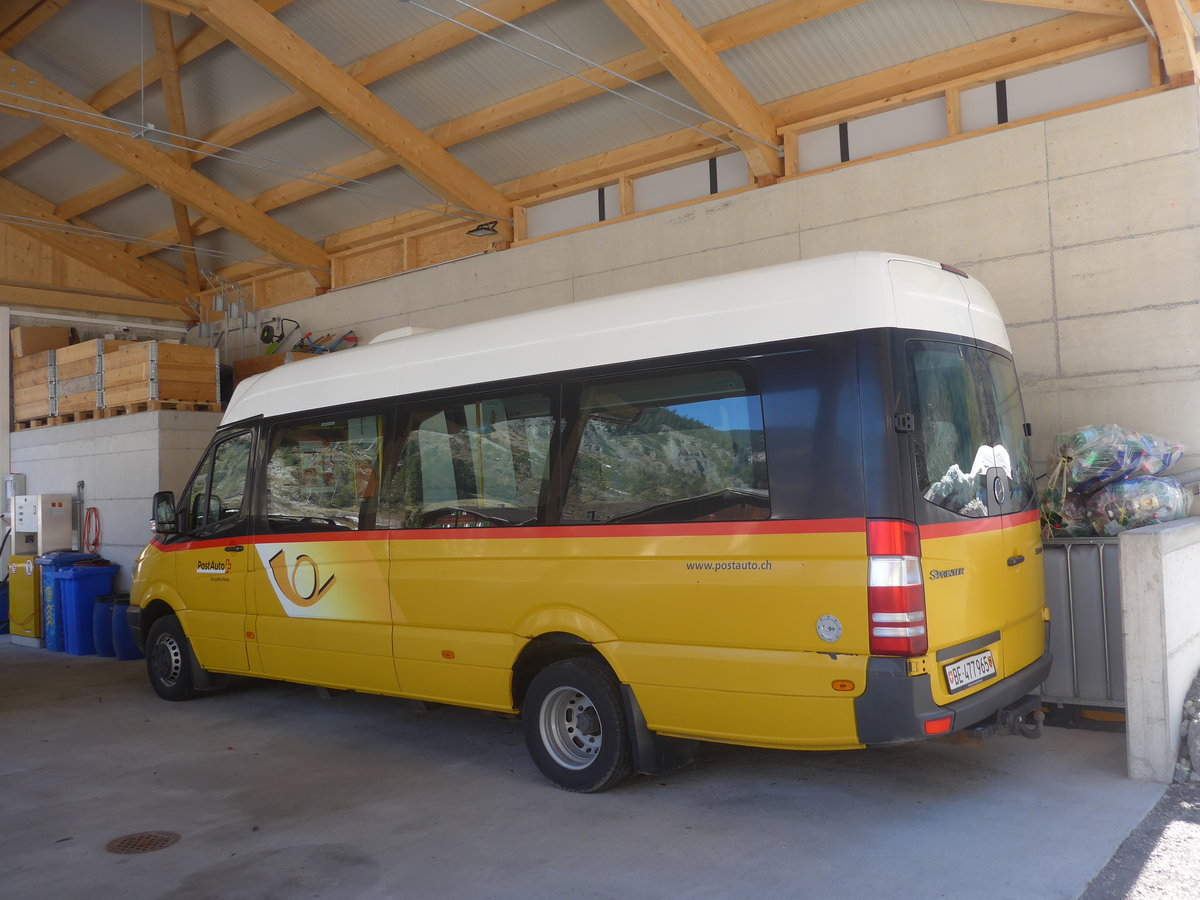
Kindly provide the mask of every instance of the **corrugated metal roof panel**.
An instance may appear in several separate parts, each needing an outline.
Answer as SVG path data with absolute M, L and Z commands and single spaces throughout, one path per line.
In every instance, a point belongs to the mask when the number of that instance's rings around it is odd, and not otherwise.
M 133 236 L 153 234 L 174 225 L 171 200 L 167 195 L 147 186 L 134 191 L 127 195 L 88 213 L 85 217 L 90 224 L 117 234 Z
M 676 0 L 676 5 L 691 25 L 697 28 L 702 28 L 717 21 L 737 15 L 762 5 L 761 0 Z
M 120 174 L 125 171 L 73 141 L 59 139 L 45 149 L 3 172 L 4 177 L 54 203 L 59 204 Z
M 898 0 L 861 4 L 725 52 L 721 57 L 761 104 L 767 103 L 1016 29 L 1058 17 L 1062 12 L 985 3 L 970 3 L 962 6 L 955 0 Z M 982 6 L 990 9 L 982 16 L 973 14 Z
M 330 234 L 418 209 L 436 206 L 438 199 L 422 185 L 403 172 L 395 168 L 390 169 L 339 189 L 334 189 L 282 209 L 275 216 L 281 223 L 313 240 L 318 240 Z
M 428 128 L 561 79 L 565 73 L 582 72 L 593 62 L 607 62 L 642 48 L 640 44 L 603 4 L 579 0 L 561 0 L 553 5 L 517 21 L 516 25 L 535 36 L 504 27 L 381 81 L 371 87 L 382 99 L 419 127 Z M 549 41 L 585 58 L 581 60 L 542 41 Z
M 425 29 L 431 17 L 401 0 L 306 0 L 288 4 L 275 15 L 278 19 L 340 66 L 345 66 L 361 58 L 372 54 Z M 425 5 L 462 9 L 455 4 L 446 0 L 422 0 Z
M 291 93 L 291 89 L 231 44 L 222 44 L 181 68 L 180 79 L 189 130 L 194 135 L 207 135 L 219 126 L 235 120 Z
M 155 53 L 148 9 L 139 3 L 114 3 L 108 0 L 74 0 L 9 52 L 12 56 L 36 69 L 59 87 L 85 100 L 99 88 L 138 65 L 143 56 L 149 58 Z
M 650 110 L 641 109 L 610 93 L 600 96 L 455 147 L 454 154 L 489 181 L 498 183 L 678 130 L 682 125 Z M 707 119 L 673 106 L 664 99 L 651 96 L 638 96 L 640 101 L 686 122 L 696 123 Z M 690 101 L 682 87 L 669 75 L 659 75 L 645 83 L 665 95 Z M 621 93 L 632 94 L 636 89 L 627 87 Z

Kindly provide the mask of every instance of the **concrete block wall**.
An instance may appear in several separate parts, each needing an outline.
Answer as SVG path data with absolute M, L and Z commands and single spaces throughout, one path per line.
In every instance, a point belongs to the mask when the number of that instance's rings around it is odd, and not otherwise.
M 568 234 L 352 288 L 278 308 L 315 332 L 354 328 L 364 338 L 404 325 L 439 328 L 638 288 L 854 249 L 894 250 L 951 263 L 978 277 L 992 290 L 1010 327 L 1041 470 L 1055 434 L 1083 424 L 1114 422 L 1186 442 L 1200 452 L 1200 378 L 1200 90 L 1184 88 L 808 177 L 574 234 Z
M 120 589 L 128 590 L 134 559 L 149 539 L 150 496 L 159 489 L 180 492 L 221 419 L 218 413 L 156 411 L 22 431 L 11 434 L 11 470 L 26 474 L 28 493 L 76 493 L 76 482 L 83 480 L 85 505 L 98 509 L 103 534 L 100 553 L 122 567 L 117 583 Z
M 1119 539 L 1121 575 L 1122 617 L 1125 645 L 1126 679 L 1127 764 L 1130 778 L 1167 783 L 1172 780 L 1180 749 L 1183 703 L 1200 665 L 1200 518 L 1191 519 L 1124 532 Z

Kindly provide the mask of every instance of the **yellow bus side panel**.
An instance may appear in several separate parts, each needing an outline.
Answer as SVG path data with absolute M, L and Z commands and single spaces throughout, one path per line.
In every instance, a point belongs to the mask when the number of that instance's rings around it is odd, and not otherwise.
M 649 723 L 651 728 L 669 736 L 699 737 L 708 740 L 769 748 L 856 749 L 864 746 L 857 741 L 853 699 L 822 698 L 706 691 L 686 688 L 639 684 L 633 686 L 642 707 L 667 711 Z
M 241 634 L 244 616 L 236 616 L 237 622 L 231 622 L 235 614 L 186 608 L 177 610 L 181 624 L 199 663 L 203 668 L 215 671 L 245 672 L 247 667 L 246 660 L 246 643 L 244 638 L 232 638 L 231 634 Z
M 393 644 L 400 689 L 405 696 L 495 709 L 512 710 L 511 669 L 524 641 L 511 634 L 400 625 L 393 629 Z

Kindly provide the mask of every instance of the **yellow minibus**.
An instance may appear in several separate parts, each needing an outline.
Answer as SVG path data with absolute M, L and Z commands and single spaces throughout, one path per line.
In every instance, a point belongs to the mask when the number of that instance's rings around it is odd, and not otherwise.
M 182 496 L 155 495 L 152 540 L 136 561 L 130 618 L 157 694 L 178 701 L 241 676 L 254 676 L 520 714 L 533 761 L 551 782 L 576 792 L 606 789 L 634 772 L 658 772 L 687 759 L 698 741 L 812 750 L 872 747 L 974 730 L 1039 733 L 1037 690 L 1049 669 L 1041 551 L 1028 432 L 1006 332 L 993 300 L 979 282 L 948 266 L 894 254 L 858 252 L 762 268 L 440 330 L 389 332 L 356 349 L 275 369 L 242 382 Z

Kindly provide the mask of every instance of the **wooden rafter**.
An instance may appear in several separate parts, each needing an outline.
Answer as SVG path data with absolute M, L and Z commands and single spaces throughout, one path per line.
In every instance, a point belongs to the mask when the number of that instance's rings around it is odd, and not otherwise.
M 143 85 L 149 86 L 160 79 L 159 61 L 156 56 L 146 60 L 145 66 L 135 66 L 88 98 L 89 105 L 101 111 L 105 111 L 142 90 Z M 40 127 L 0 150 L 0 171 L 5 170 L 47 146 L 60 137 L 58 132 L 48 127 Z M 210 27 L 202 27 L 180 42 L 176 49 L 177 64 L 182 65 L 195 59 L 223 43 L 225 38 Z M 261 0 L 261 5 L 273 13 L 294 0 Z M 8 45 L 0 37 L 0 51 L 7 51 L 16 43 Z M 70 0 L 56 0 L 61 6 Z
M 441 197 L 482 217 L 511 220 L 511 207 L 500 192 L 436 143 L 276 18 L 248 0 L 201 0 L 194 4 L 196 14 L 291 87 L 307 94 L 337 121 L 391 157 L 395 163 Z
M 104 292 L 89 293 L 85 289 L 67 290 L 57 285 L 17 282 L 0 279 L 5 306 L 62 309 L 111 315 L 133 316 L 186 323 L 193 315 L 185 308 L 160 302 L 135 300 L 112 296 Z
M 162 76 L 161 82 L 170 132 L 179 136 L 187 135 L 186 118 L 176 55 L 171 14 L 161 9 L 151 9 L 151 23 Z M 171 199 L 172 212 L 175 223 L 177 243 L 184 247 L 194 247 L 194 238 L 187 205 L 176 199 Z M 182 251 L 187 284 L 195 294 L 201 289 L 200 273 L 195 249 Z M 181 146 L 170 153 L 182 167 L 188 168 L 191 164 L 191 155 L 186 148 Z
M 604 0 L 609 7 L 682 85 L 708 115 L 731 126 L 727 136 L 743 150 L 755 177 L 776 177 L 782 174 L 781 144 L 774 122 L 704 39 L 670 0 Z
M 494 0 L 479 7 L 483 12 L 468 11 L 455 19 L 461 24 L 443 22 L 347 66 L 344 71 L 364 87 L 474 39 L 475 33 L 464 26 L 486 32 L 502 26 L 494 19 L 512 20 L 546 7 L 557 0 Z M 316 108 L 316 102 L 305 93 L 297 91 L 222 126 L 205 136 L 204 142 L 221 146 L 235 146 Z M 121 175 L 64 202 L 60 211 L 69 216 L 81 215 L 140 187 L 142 182 L 130 175 Z M 193 162 L 201 157 L 193 155 Z
M 446 149 L 602 94 L 604 87 L 620 88 L 625 82 L 604 69 L 636 81 L 664 71 L 653 52 L 642 50 L 582 73 L 580 78 L 569 77 L 435 127 L 427 134 Z M 768 4 L 712 24 L 701 30 L 702 37 L 717 51 L 730 49 L 865 2 L 861 0 L 774 0 Z M 268 212 L 317 195 L 330 188 L 383 171 L 391 165 L 389 157 L 375 149 L 328 168 L 320 177 L 294 180 L 261 193 L 250 201 L 258 208 Z M 82 213 L 119 195 L 96 189 L 65 202 L 59 212 Z M 211 223 L 196 222 L 197 233 L 204 234 L 219 227 Z M 173 239 L 170 231 L 153 234 L 153 240 L 168 241 Z M 220 140 L 211 135 L 207 139 L 226 144 L 231 143 L 231 134 Z
M 65 231 L 71 224 L 53 214 L 49 202 L 0 177 L 0 211 L 11 218 L 5 218 L 4 224 L 45 244 L 148 296 L 183 304 L 188 286 L 180 279 L 167 276 L 127 253 L 115 243 L 93 236 Z
M 1190 18 L 1177 0 L 1145 0 L 1153 28 L 1152 39 L 1157 41 L 1159 52 L 1168 82 L 1174 86 L 1197 83 L 1197 56 L 1195 47 L 1196 31 Z
M 0 53 L 0 63 L 21 86 L 28 99 L 23 103 L 34 114 L 46 113 L 48 125 L 117 165 L 139 174 L 148 184 L 197 209 L 256 246 L 272 254 L 282 262 L 307 267 L 316 274 L 326 269 L 321 280 L 328 284 L 328 256 L 323 250 L 198 173 L 182 166 L 166 153 L 135 137 L 82 101 L 47 80 L 37 71 L 7 54 Z M 94 127 L 101 120 L 106 130 Z

